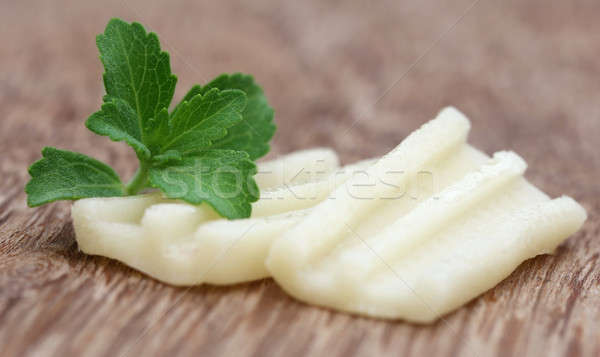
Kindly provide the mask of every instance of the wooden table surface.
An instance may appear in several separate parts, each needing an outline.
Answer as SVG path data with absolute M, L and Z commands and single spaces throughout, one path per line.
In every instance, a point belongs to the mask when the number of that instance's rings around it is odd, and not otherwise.
M 373 356 L 380 354 L 419 356 L 559 356 L 600 356 L 600 91 L 600 1 L 516 0 L 445 1 L 183 1 L 0 1 L 0 8 L 0 355 L 28 356 L 279 355 Z M 422 326 L 402 322 L 367 319 L 305 305 L 290 298 L 270 279 L 228 287 L 200 286 L 189 289 L 167 286 L 110 259 L 85 255 L 77 250 L 67 201 L 29 210 L 23 192 L 28 165 L 40 156 L 40 149 L 47 145 L 80 151 L 115 165 L 127 177 L 135 170 L 135 157 L 126 146 L 89 133 L 83 121 L 99 107 L 103 90 L 95 38 L 112 16 L 139 21 L 158 34 L 171 55 L 173 71 L 179 75 L 177 98 L 193 83 L 205 81 L 222 72 L 240 71 L 254 74 L 275 108 L 278 129 L 270 156 L 317 145 L 334 147 L 345 162 L 383 154 L 445 105 L 453 104 L 473 120 L 471 142 L 489 153 L 502 149 L 514 149 L 529 162 L 528 179 L 553 196 L 569 194 L 586 208 L 590 216 L 583 229 L 560 246 L 554 256 L 539 256 L 524 263 L 497 287 L 433 324 Z

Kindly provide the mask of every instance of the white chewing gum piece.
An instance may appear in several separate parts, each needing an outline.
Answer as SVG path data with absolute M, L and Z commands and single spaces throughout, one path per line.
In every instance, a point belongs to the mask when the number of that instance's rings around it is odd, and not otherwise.
M 257 184 L 261 190 L 266 189 L 280 187 L 286 184 L 293 185 L 297 185 L 314 181 L 321 181 L 339 168 L 339 159 L 336 153 L 332 149 L 326 148 L 316 148 L 312 149 L 296 151 L 279 157 L 273 160 L 257 163 L 257 167 L 258 171 L 255 177 Z
M 391 261 L 411 252 L 411 249 L 427 240 L 438 230 L 467 212 L 470 208 L 494 194 L 498 193 L 505 186 L 512 183 L 523 174 L 527 166 L 524 160 L 514 152 L 497 152 L 494 157 L 476 171 L 466 174 L 463 178 L 421 203 L 408 213 L 387 224 L 381 232 L 369 238 L 367 242 L 373 254 L 365 256 L 365 244 L 357 244 L 343 252 L 338 258 L 339 271 L 347 279 L 362 279 L 376 267 L 382 268 L 381 261 Z M 357 264 L 361 264 L 361 268 L 357 268 Z
M 470 127 L 468 119 L 454 109 L 445 109 L 433 120 L 427 123 L 411 134 L 398 146 L 371 166 L 365 170 L 365 176 L 373 181 L 363 184 L 364 178 L 353 176 L 331 193 L 331 198 L 323 201 L 311 209 L 305 218 L 274 242 L 267 261 L 267 266 L 279 284 L 285 288 L 295 284 L 296 271 L 303 269 L 331 251 L 342 240 L 347 229 L 359 223 L 368 213 L 390 197 L 421 169 L 431 165 L 463 147 Z M 348 191 L 350 186 L 354 192 Z
M 372 317 L 403 319 L 416 322 L 429 322 L 469 301 L 507 277 L 521 262 L 536 255 L 552 252 L 558 244 L 580 229 L 586 218 L 586 211 L 570 197 L 552 199 L 521 177 L 527 165 L 519 156 L 511 152 L 499 152 L 490 161 L 486 155 L 464 144 L 461 149 L 453 151 L 450 155 L 422 167 L 431 172 L 436 183 L 432 189 L 414 197 L 406 194 L 361 215 L 351 216 L 341 207 L 335 207 L 353 219 L 344 232 L 332 236 L 318 231 L 302 220 L 289 231 L 296 235 L 284 234 L 273 243 L 266 266 L 285 291 L 305 302 Z M 320 226 L 322 230 L 328 230 L 334 221 L 344 219 L 343 215 L 325 215 L 329 211 L 322 211 L 327 223 Z M 325 201 L 311 209 L 309 217 L 329 202 Z M 329 237 L 328 246 L 313 241 L 325 237 Z M 304 228 L 304 238 L 298 227 Z
M 199 227 L 194 236 L 196 243 L 189 243 L 197 253 L 195 259 L 204 259 L 211 262 L 210 268 L 203 272 L 202 282 L 219 285 L 237 283 L 241 281 L 250 281 L 270 276 L 264 264 L 267 255 L 273 240 L 299 221 L 306 212 L 300 211 L 295 211 L 273 216 L 232 221 L 221 220 L 207 223 Z
M 128 197 L 92 198 L 79 200 L 74 203 L 71 210 L 71 214 L 76 235 L 76 239 L 80 250 L 88 254 L 94 254 L 114 258 L 123 262 L 143 260 L 139 247 L 143 245 L 144 237 L 143 230 L 139 224 L 147 207 L 167 201 L 159 194 L 154 193 Z
M 363 217 L 358 224 L 346 233 L 344 244 L 336 248 L 335 251 L 350 245 L 363 245 L 355 236 L 359 236 L 363 239 L 368 240 L 380 233 L 384 228 L 413 209 L 419 204 L 463 177 L 468 172 L 475 171 L 483 164 L 488 162 L 490 158 L 484 153 L 468 145 L 463 145 L 460 149 L 454 151 L 448 156 L 427 166 L 404 187 L 396 197 L 387 200 Z M 329 255 L 335 256 L 335 252 Z
M 388 269 L 370 280 L 345 308 L 356 313 L 388 318 L 400 318 L 416 322 L 430 322 L 462 305 L 496 285 L 505 278 L 522 262 L 537 255 L 551 252 L 565 239 L 580 229 L 586 218 L 586 212 L 577 202 L 566 196 L 552 200 L 544 198 L 532 204 L 527 198 L 519 199 L 516 195 L 525 195 L 535 199 L 527 189 L 527 183 L 523 181 L 513 191 L 506 193 L 508 199 L 516 199 L 518 204 L 511 203 L 504 197 L 488 202 L 471 215 L 457 221 L 436 236 L 427 244 L 416 249 L 403 259 L 388 265 Z
M 161 280 L 176 285 L 195 285 L 205 283 L 220 285 L 249 281 L 267 277 L 268 273 L 263 263 L 268 252 L 272 240 L 300 219 L 302 212 L 294 212 L 270 217 L 235 220 L 219 220 L 207 222 L 198 226 L 196 230 L 190 234 L 178 237 L 174 240 L 165 239 L 161 242 L 155 240 L 153 246 L 154 252 L 139 264 L 135 268 Z
M 279 178 L 294 178 L 284 172 L 308 172 L 316 168 L 315 162 L 320 163 L 316 177 L 319 181 L 309 182 L 277 188 L 272 190 L 292 190 L 296 187 L 315 187 L 318 194 L 317 199 L 300 200 L 290 194 L 276 201 L 280 205 L 269 208 L 264 199 L 257 201 L 259 215 L 262 206 L 266 206 L 261 217 L 229 221 L 221 218 L 207 205 L 194 206 L 181 201 L 165 199 L 159 192 L 129 197 L 101 198 L 85 199 L 75 202 L 71 210 L 78 243 L 81 250 L 87 253 L 111 257 L 163 281 L 178 285 L 192 285 L 207 282 L 218 284 L 227 284 L 262 278 L 269 275 L 263 264 L 273 239 L 299 220 L 304 212 L 300 209 L 315 205 L 348 176 L 349 168 L 359 165 L 336 169 L 338 162 L 336 154 L 326 148 L 293 153 L 263 165 L 278 173 Z M 304 169 L 300 164 L 307 164 L 309 169 Z M 235 245 L 230 243 L 239 238 Z M 360 167 L 368 165 L 365 161 Z M 267 192 L 268 188 L 260 187 Z M 215 260 L 218 255 L 223 257 Z
M 260 199 L 252 205 L 252 217 L 262 217 L 292 211 L 305 209 L 313 206 L 326 199 L 333 190 L 344 182 L 358 172 L 362 172 L 374 163 L 377 159 L 368 159 L 352 164 L 343 167 L 331 173 L 326 177 L 316 181 L 299 184 L 284 184 L 283 186 L 272 189 L 261 190 Z
M 284 233 L 306 215 L 311 210 L 300 208 L 309 207 L 326 197 L 336 185 L 341 184 L 355 172 L 369 166 L 374 160 L 370 159 L 346 166 L 331 174 L 329 178 L 322 181 L 314 182 L 282 188 L 284 192 L 294 189 L 294 197 L 285 197 L 288 206 L 278 207 L 283 213 L 261 216 L 231 221 L 224 219 L 207 222 L 200 225 L 192 237 L 180 248 L 172 247 L 171 252 L 184 252 L 170 255 L 173 259 L 169 266 L 177 266 L 178 262 L 185 261 L 184 256 L 191 254 L 195 256 L 186 260 L 210 262 L 211 268 L 204 271 L 198 271 L 188 278 L 181 280 L 186 271 L 185 267 L 175 274 L 171 273 L 170 281 L 175 281 L 176 277 L 183 284 L 190 284 L 191 279 L 196 277 L 197 284 L 203 282 L 220 285 L 237 283 L 243 281 L 254 280 L 270 276 L 264 264 L 265 259 L 269 252 L 272 241 Z M 269 207 L 280 200 L 273 202 L 262 199 L 258 202 L 264 202 L 264 207 Z M 298 193 L 313 194 L 314 190 L 324 193 L 317 196 L 302 196 Z M 196 276 L 202 276 L 201 282 Z M 289 206 L 294 207 L 293 211 Z
M 152 205 L 147 207 L 141 221 L 141 226 L 143 227 L 145 235 L 150 239 L 155 239 L 159 242 L 171 242 L 175 241 L 180 237 L 193 233 L 204 220 L 203 214 L 203 210 L 197 209 L 200 207 L 187 204 L 173 202 L 171 203 L 161 203 Z

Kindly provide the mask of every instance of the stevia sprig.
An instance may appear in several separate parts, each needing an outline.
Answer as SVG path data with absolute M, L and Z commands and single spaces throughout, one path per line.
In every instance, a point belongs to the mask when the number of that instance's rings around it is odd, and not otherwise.
M 96 41 L 105 71 L 103 76 L 106 93 L 100 110 L 92 114 L 86 122 L 87 128 L 99 135 L 107 136 L 114 141 L 124 141 L 133 148 L 139 161 L 138 171 L 128 183 L 123 183 L 113 169 L 100 161 L 79 153 L 48 147 L 43 149 L 42 158 L 29 167 L 31 178 L 25 189 L 29 206 L 37 206 L 58 200 L 73 200 L 82 198 L 133 195 L 149 187 L 159 188 L 167 197 L 179 199 L 195 204 L 206 202 L 224 217 L 231 219 L 251 216 L 251 203 L 258 199 L 259 192 L 253 177 L 257 171 L 253 161 L 269 152 L 269 142 L 275 131 L 273 112 L 260 88 L 249 75 L 238 74 L 222 75 L 205 85 L 194 85 L 179 104 L 169 111 L 178 77 L 171 73 L 169 55 L 162 50 L 156 33 L 147 33 L 141 24 L 112 19 Z

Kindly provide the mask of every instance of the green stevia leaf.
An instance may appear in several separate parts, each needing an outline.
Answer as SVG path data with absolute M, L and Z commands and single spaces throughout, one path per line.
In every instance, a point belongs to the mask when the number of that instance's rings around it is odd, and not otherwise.
M 161 153 L 170 150 L 177 150 L 183 155 L 210 148 L 214 140 L 222 138 L 227 134 L 227 129 L 234 125 L 242 120 L 241 113 L 246 104 L 246 96 L 244 92 L 239 90 L 227 90 L 221 91 L 215 88 L 201 94 L 195 95 L 189 100 L 181 103 L 171 117 L 168 128 L 163 126 L 156 134 L 161 140 Z
M 196 95 L 204 93 L 213 88 L 217 88 L 221 90 L 236 89 L 244 91 L 247 96 L 247 104 L 242 114 L 243 119 L 237 124 L 227 130 L 227 135 L 213 143 L 212 148 L 238 150 L 247 152 L 252 160 L 254 160 L 265 155 L 270 150 L 269 141 L 273 137 L 276 127 L 273 121 L 274 114 L 273 110 L 269 105 L 263 91 L 260 86 L 255 83 L 252 76 L 238 73 L 232 75 L 224 74 L 219 76 L 206 85 L 202 86 L 197 85 L 191 88 L 182 101 L 189 100 Z M 179 110 L 179 104 L 175 111 Z
M 32 178 L 25 187 L 28 205 L 32 207 L 41 205 L 58 200 L 71 200 L 89 197 L 99 197 L 122 196 L 123 192 L 122 182 L 112 168 L 97 160 L 82 154 L 50 147 L 46 147 L 42 151 L 43 158 L 30 165 L 29 172 Z
M 86 122 L 86 127 L 97 134 L 107 136 L 116 141 L 124 141 L 133 147 L 137 155 L 141 159 L 148 159 L 151 155 L 150 151 L 142 141 L 142 131 L 139 125 L 139 121 L 135 112 L 131 106 L 125 101 L 121 99 L 116 98 L 102 105 L 101 110 L 91 115 Z
M 251 213 L 251 202 L 255 202 L 259 195 L 258 188 L 253 177 L 257 171 L 255 164 L 249 159 L 247 154 L 243 152 L 227 150 L 207 150 L 192 156 L 184 157 L 181 161 L 165 167 L 154 167 L 150 169 L 150 181 L 153 186 L 162 190 L 167 197 L 186 201 L 193 204 L 207 203 L 211 206 L 221 215 L 230 219 L 243 218 L 249 217 Z
M 105 101 L 110 102 L 114 97 L 124 100 L 133 108 L 139 119 L 143 138 L 148 120 L 154 117 L 164 108 L 168 108 L 172 99 L 177 79 L 171 72 L 168 53 L 161 51 L 158 37 L 153 33 L 147 33 L 142 25 L 138 23 L 129 24 L 119 19 L 111 19 L 108 24 L 103 34 L 98 35 L 96 41 L 100 54 L 100 58 L 105 68 L 104 79 L 106 94 Z

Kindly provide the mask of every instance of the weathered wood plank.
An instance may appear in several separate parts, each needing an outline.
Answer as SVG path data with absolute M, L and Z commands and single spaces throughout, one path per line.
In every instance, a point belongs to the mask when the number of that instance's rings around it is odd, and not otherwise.
M 0 348 L 3 356 L 32 355 L 257 355 L 397 355 L 600 356 L 600 153 L 597 142 L 600 135 L 600 24 L 597 20 L 600 4 L 596 1 L 482 1 L 383 97 L 379 98 L 469 5 L 471 1 L 374 2 L 183 2 L 113 1 L 97 3 L 70 1 L 52 2 L 0 2 L 0 266 Z M 553 256 L 541 256 L 526 262 L 497 287 L 434 324 L 425 326 L 362 318 L 309 306 L 289 298 L 271 279 L 229 287 L 177 288 L 162 284 L 112 260 L 80 254 L 75 243 L 67 202 L 34 209 L 25 208 L 23 187 L 27 179 L 26 167 L 39 156 L 41 146 L 52 145 L 84 152 L 115 165 L 124 176 L 134 172 L 135 157 L 125 146 L 88 134 L 82 121 L 99 106 L 102 90 L 94 38 L 112 15 L 138 20 L 158 32 L 170 53 L 175 73 L 180 74 L 179 97 L 194 82 L 202 82 L 223 71 L 251 72 L 262 83 L 276 110 L 279 127 L 272 155 L 315 145 L 333 146 L 347 162 L 383 153 L 444 105 L 455 104 L 474 119 L 473 142 L 487 151 L 510 148 L 520 153 L 530 164 L 527 177 L 551 195 L 570 194 L 585 206 L 590 216 L 583 230 L 564 243 Z

